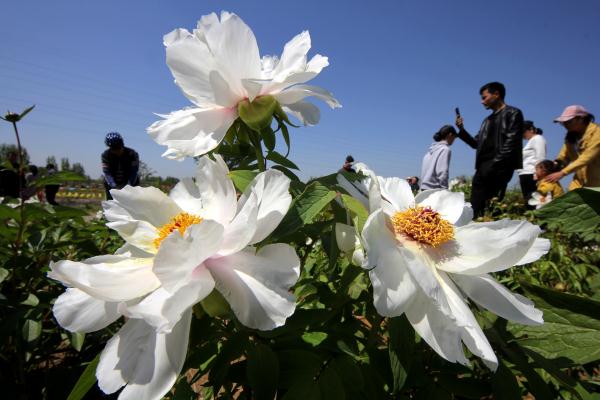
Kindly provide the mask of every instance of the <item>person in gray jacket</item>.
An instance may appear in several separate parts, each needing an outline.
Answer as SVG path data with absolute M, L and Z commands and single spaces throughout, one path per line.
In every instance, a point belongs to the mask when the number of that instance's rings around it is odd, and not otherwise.
M 429 148 L 423 159 L 421 177 L 421 190 L 433 189 L 448 188 L 449 167 L 451 155 L 451 151 L 450 147 L 458 135 L 454 127 L 450 125 L 444 125 L 439 131 L 434 134 L 433 138 L 435 141 Z

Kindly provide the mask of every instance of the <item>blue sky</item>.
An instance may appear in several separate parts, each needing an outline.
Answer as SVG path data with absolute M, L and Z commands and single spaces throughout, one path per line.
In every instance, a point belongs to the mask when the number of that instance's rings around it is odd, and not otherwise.
M 58 1 L 13 2 L 0 16 L 0 110 L 17 111 L 33 103 L 37 106 L 22 124 L 22 140 L 35 164 L 44 164 L 48 154 L 82 163 L 90 176 L 100 176 L 99 160 L 105 132 L 116 130 L 123 134 L 127 145 L 139 151 L 141 159 L 162 176 L 192 176 L 193 161 L 177 162 L 160 158 L 164 148 L 151 141 L 144 129 L 158 118 L 153 113 L 168 113 L 189 104 L 177 88 L 166 65 L 162 36 L 177 27 L 192 29 L 201 15 L 226 10 L 239 14 L 254 31 L 262 54 L 280 54 L 285 43 L 302 30 L 310 30 L 313 46 L 309 56 L 319 53 L 329 57 L 330 65 L 312 83 L 332 91 L 344 107 L 333 111 L 318 102 L 322 112 L 320 125 L 293 129 L 291 158 L 301 167 L 301 178 L 326 174 L 338 169 L 348 153 L 385 176 L 419 175 L 421 160 L 436 129 L 454 120 L 454 107 L 460 106 L 468 130 L 475 134 L 483 118 L 489 113 L 479 103 L 478 87 L 495 79 L 507 85 L 507 103 L 518 107 L 546 133 L 549 159 L 556 157 L 564 136 L 563 128 L 551 121 L 569 104 L 580 103 L 600 117 L 600 23 L 600 2 L 594 0 L 564 1 L 560 0 L 487 2 L 481 1 L 286 1 L 117 1 L 109 0 L 90 2 Z M 454 142 L 450 176 L 473 173 L 474 152 L 460 141 Z M 0 142 L 15 143 L 9 125 L 1 124 Z

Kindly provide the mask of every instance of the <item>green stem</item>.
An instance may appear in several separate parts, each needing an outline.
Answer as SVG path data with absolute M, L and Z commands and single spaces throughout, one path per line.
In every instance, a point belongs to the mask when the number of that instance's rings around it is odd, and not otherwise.
M 24 201 L 25 201 L 22 184 L 22 177 L 24 176 L 22 147 L 21 145 L 20 138 L 16 122 L 12 122 L 15 133 L 17 145 L 18 154 L 19 158 L 19 174 L 18 179 L 19 195 L 21 202 L 19 207 L 20 211 L 20 215 L 19 228 L 16 240 L 15 241 L 15 262 L 18 255 L 21 245 L 24 228 Z

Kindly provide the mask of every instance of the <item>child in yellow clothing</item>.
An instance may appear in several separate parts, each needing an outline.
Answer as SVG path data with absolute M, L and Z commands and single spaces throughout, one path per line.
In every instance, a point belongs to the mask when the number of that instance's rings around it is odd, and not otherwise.
M 564 194 L 564 191 L 559 182 L 548 182 L 543 180 L 546 176 L 560 169 L 558 167 L 554 162 L 550 160 L 544 160 L 535 165 L 535 177 L 537 180 L 537 190 L 542 196 L 546 196 L 549 192 L 552 198 L 555 198 Z

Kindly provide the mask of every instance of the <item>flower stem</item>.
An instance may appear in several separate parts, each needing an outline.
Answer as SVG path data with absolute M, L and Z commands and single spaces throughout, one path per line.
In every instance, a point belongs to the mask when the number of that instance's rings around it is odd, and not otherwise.
M 24 175 L 23 161 L 24 161 L 21 143 L 19 134 L 16 122 L 12 122 L 13 127 L 15 132 L 19 162 L 18 182 L 19 192 L 19 196 L 21 204 L 19 205 L 20 213 L 19 230 L 15 242 L 15 257 L 18 257 L 18 253 L 21 246 L 23 232 L 24 230 L 24 206 L 25 198 L 23 189 L 22 184 L 22 178 Z

